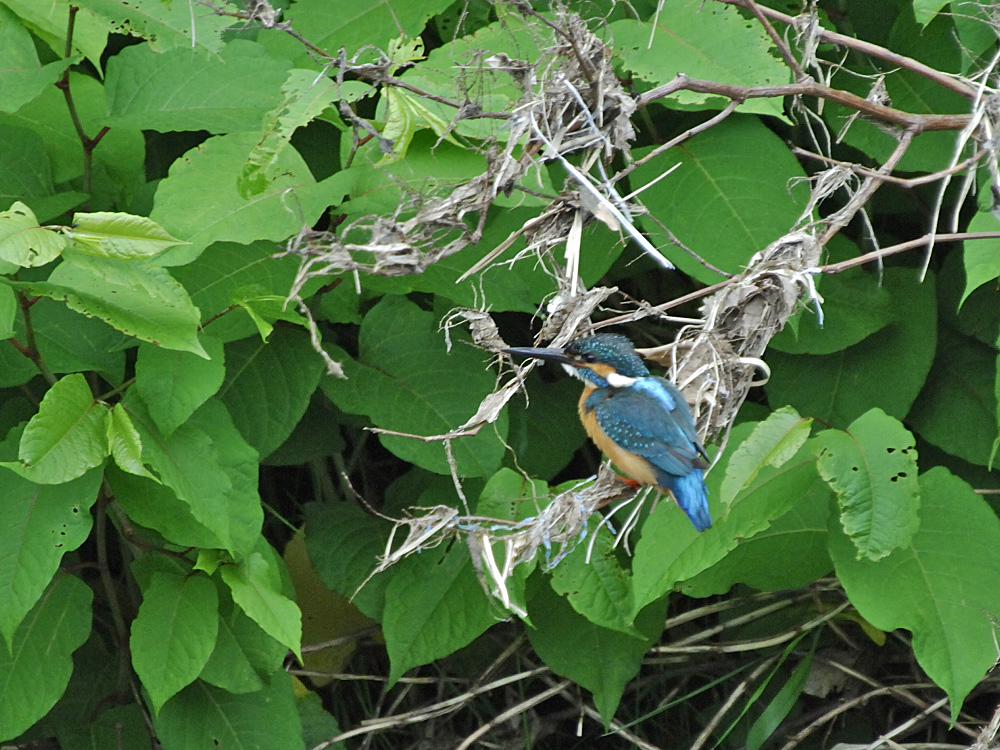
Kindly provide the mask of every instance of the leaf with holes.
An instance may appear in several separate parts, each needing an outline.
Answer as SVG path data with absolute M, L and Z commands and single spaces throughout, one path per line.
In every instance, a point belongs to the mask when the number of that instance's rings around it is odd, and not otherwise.
M 920 504 L 915 443 L 913 436 L 901 423 L 878 409 L 872 409 L 853 422 L 846 431 L 825 430 L 810 441 L 810 447 L 817 457 L 820 474 L 838 496 L 843 528 L 856 546 L 858 556 L 878 560 L 908 543 L 919 526 L 918 511 Z
M 66 246 L 67 238 L 57 231 L 41 226 L 31 209 L 21 201 L 15 201 L 9 210 L 0 212 L 0 259 L 22 267 L 42 266 L 57 258 Z

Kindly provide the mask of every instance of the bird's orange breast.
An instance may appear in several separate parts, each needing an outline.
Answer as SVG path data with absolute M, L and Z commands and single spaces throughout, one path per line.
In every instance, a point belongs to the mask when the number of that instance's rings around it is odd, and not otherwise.
M 589 385 L 584 390 L 578 405 L 578 412 L 582 423 L 589 437 L 606 456 L 628 477 L 646 485 L 658 486 L 655 475 L 649 462 L 640 456 L 628 452 L 620 447 L 607 435 L 598 422 L 594 411 L 586 408 L 585 402 L 595 388 Z

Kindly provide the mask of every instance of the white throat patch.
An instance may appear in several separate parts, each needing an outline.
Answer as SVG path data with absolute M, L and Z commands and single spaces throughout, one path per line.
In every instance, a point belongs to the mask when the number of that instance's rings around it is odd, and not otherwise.
M 616 372 L 610 372 L 605 378 L 610 387 L 617 388 L 626 388 L 634 385 L 639 379 L 622 375 Z

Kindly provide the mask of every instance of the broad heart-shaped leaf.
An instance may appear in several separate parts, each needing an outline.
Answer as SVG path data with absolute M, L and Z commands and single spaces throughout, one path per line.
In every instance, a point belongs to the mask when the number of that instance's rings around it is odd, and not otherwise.
M 385 589 L 394 573 L 389 571 L 366 580 L 371 572 L 378 557 L 385 552 L 389 525 L 367 513 L 354 503 L 329 503 L 311 502 L 304 507 L 307 550 L 314 569 L 327 587 L 350 599 L 365 614 L 375 620 L 381 620 L 385 599 Z
M 158 573 L 153 576 L 151 585 L 143 591 L 143 601 L 131 626 L 130 649 L 134 668 L 150 696 L 154 711 L 158 712 L 165 702 L 197 677 L 207 662 L 215 645 L 218 626 L 218 599 L 215 586 L 207 576 L 197 573 L 188 576 Z
M 113 23 L 117 32 L 146 39 L 155 51 L 163 52 L 180 47 L 196 47 L 219 53 L 223 46 L 222 33 L 236 23 L 238 19 L 234 16 L 211 13 L 194 13 L 182 3 L 162 3 L 158 0 L 87 0 L 87 7 L 93 12 Z
M 0 212 L 0 259 L 22 267 L 31 267 L 45 265 L 58 257 L 67 244 L 66 238 L 58 231 L 39 226 L 39 222 L 29 207 L 20 201 L 15 201 L 9 210 Z
M 49 712 L 65 690 L 73 670 L 72 654 L 89 636 L 91 629 L 91 604 L 93 595 L 90 587 L 77 578 L 69 575 L 60 575 L 54 580 L 17 629 L 9 648 L 0 648 L 0 737 L 12 740 Z
M 269 560 L 260 551 L 251 552 L 241 563 L 220 566 L 220 572 L 223 580 L 229 588 L 235 603 L 268 634 L 286 646 L 301 660 L 301 613 L 297 605 L 282 593 L 280 573 L 275 565 L 276 555 Z
M 534 649 L 548 667 L 558 674 L 571 679 L 593 693 L 595 705 L 607 724 L 614 716 L 626 684 L 637 675 L 645 653 L 662 633 L 667 601 L 666 597 L 646 608 L 635 619 L 636 635 L 632 636 L 594 624 L 577 613 L 564 599 L 542 584 L 531 598 L 529 614 L 536 627 L 527 629 L 528 637 Z
M 209 546 L 221 546 L 240 559 L 250 551 L 258 538 L 263 518 L 257 487 L 259 466 L 257 453 L 241 438 L 223 404 L 211 398 L 167 438 L 158 432 L 141 400 L 130 391 L 122 402 L 142 438 L 143 460 L 186 506 L 199 525 L 207 529 L 217 542 Z M 162 505 L 157 509 L 134 508 L 136 512 L 153 514 L 149 521 L 159 518 L 162 523 L 172 523 L 165 516 L 174 496 L 159 494 Z M 127 486 L 137 489 L 150 481 L 137 479 Z M 192 542 L 174 538 L 165 530 L 164 535 L 180 544 Z M 184 525 L 178 517 L 179 528 L 169 526 L 184 534 Z M 133 499 L 141 503 L 141 495 Z
M 805 178 L 805 173 L 780 138 L 753 116 L 735 115 L 637 169 L 633 174 L 633 187 L 649 183 L 675 165 L 681 165 L 652 189 L 642 194 L 643 202 L 688 248 L 723 271 L 737 274 L 748 263 L 752 255 L 785 234 L 806 207 L 807 190 L 793 182 Z M 721 281 L 721 277 L 684 252 L 673 252 L 669 258 L 679 269 L 705 283 Z M 644 222 L 652 241 L 669 247 L 671 241 L 653 222 Z M 636 159 L 645 154 L 646 150 L 636 149 Z
M 610 30 L 623 67 L 654 85 L 666 84 L 680 73 L 691 78 L 725 82 L 729 84 L 753 86 L 787 83 L 788 70 L 776 55 L 772 54 L 773 44 L 761 26 L 747 21 L 732 7 L 716 5 L 702 6 L 698 1 L 670 2 L 657 9 L 654 23 L 628 19 L 610 23 Z M 680 91 L 669 97 L 671 103 L 685 109 L 722 109 L 729 100 L 696 92 Z M 750 99 L 740 105 L 741 112 L 765 114 L 785 118 L 779 99 Z
M 715 564 L 742 541 L 768 528 L 773 520 L 783 515 L 813 490 L 813 485 L 819 481 L 813 456 L 803 447 L 790 461 L 780 468 L 763 466 L 750 486 L 739 494 L 733 504 L 727 509 L 714 499 L 719 494 L 720 472 L 728 460 L 721 461 L 705 480 L 709 488 L 713 526 L 705 532 L 697 532 L 684 515 L 670 502 L 662 502 L 646 521 L 636 547 L 633 561 L 634 613 L 672 590 L 679 584 Z M 732 431 L 727 451 L 730 456 L 753 427 L 753 423 L 743 423 Z
M 210 336 L 202 336 L 201 341 L 211 359 L 204 359 L 188 352 L 169 350 L 150 344 L 140 344 L 135 366 L 136 381 L 134 386 L 147 406 L 151 417 L 163 435 L 168 436 L 183 423 L 209 398 L 219 391 L 226 374 L 223 345 Z
M 1000 277 L 1000 238 L 989 239 L 969 240 L 964 243 L 963 254 L 966 282 L 959 306 L 963 304 L 971 293 L 980 286 Z M 967 232 L 983 232 L 1000 230 L 1000 222 L 989 212 L 979 212 L 971 219 Z
M 785 407 L 772 413 L 765 421 L 758 424 L 751 435 L 741 443 L 729 459 L 720 490 L 721 500 L 727 505 L 731 504 L 739 492 L 753 481 L 761 467 L 766 465 L 780 467 L 795 455 L 809 436 L 812 420 L 802 418 L 790 407 Z
M 812 302 L 802 309 L 795 331 L 789 325 L 770 340 L 769 346 L 784 352 L 825 355 L 853 346 L 897 320 L 891 296 L 877 275 L 857 268 L 844 273 L 824 276 L 819 286 L 823 299 L 822 308 L 824 320 L 821 326 Z
M 917 478 L 917 460 L 914 437 L 899 422 L 878 409 L 872 409 L 853 422 L 846 431 L 824 430 L 809 442 L 817 458 L 818 471 L 838 496 L 843 528 L 856 546 L 858 556 L 876 560 L 907 544 L 919 525 L 918 511 L 920 500 Z
M 497 622 L 496 612 L 491 606 L 473 569 L 468 548 L 460 543 L 449 548 L 443 545 L 407 557 L 394 566 L 385 596 L 385 607 L 382 618 L 383 632 L 390 661 L 389 685 L 393 684 L 410 669 L 448 655 L 467 645 Z
M 117 403 L 112 409 L 107 432 L 109 447 L 113 458 L 118 467 L 134 475 L 146 477 L 155 481 L 155 477 L 146 469 L 142 462 L 142 447 L 141 438 L 139 434 L 121 403 Z
M 66 259 L 52 272 L 48 282 L 8 282 L 11 286 L 29 293 L 64 301 L 71 309 L 89 316 L 100 318 L 113 327 L 131 336 L 172 349 L 188 351 L 208 358 L 196 335 L 200 315 L 181 285 L 164 269 L 145 261 L 124 261 L 72 253 L 70 263 Z
M 257 692 L 234 694 L 198 680 L 169 701 L 154 718 L 156 734 L 165 750 L 194 750 L 200 748 L 220 748 L 238 750 L 304 750 L 301 725 L 292 688 L 291 676 L 279 670 L 266 688 Z
M 829 573 L 833 567 L 827 548 L 827 529 L 832 503 L 833 493 L 824 481 L 817 478 L 792 508 L 772 522 L 770 527 L 739 543 L 736 547 L 711 567 L 679 584 L 678 589 L 687 596 L 700 597 L 725 594 L 737 583 L 743 583 L 761 591 L 775 591 L 795 589 L 805 586 Z
M 241 609 L 234 604 L 228 590 L 220 581 L 219 602 L 219 625 L 215 647 L 199 678 L 204 681 L 233 693 L 257 692 L 264 688 L 279 669 L 289 649 L 269 635 Z
M 773 405 L 791 405 L 802 415 L 825 419 L 835 427 L 843 428 L 874 406 L 899 419 L 905 418 L 924 384 L 934 358 L 936 339 L 937 303 L 933 273 L 929 273 L 921 284 L 912 268 L 887 268 L 884 274 L 884 285 L 891 295 L 893 305 L 897 312 L 897 320 L 858 344 L 830 355 L 791 355 L 775 351 L 768 352 L 767 359 L 773 374 L 765 389 Z
M 82 214 L 76 213 L 69 234 L 75 242 L 74 250 L 103 257 L 125 260 L 147 259 L 168 248 L 186 243 L 171 236 L 157 224 L 146 217 L 123 213 L 104 212 Z
M 0 590 L 0 633 L 9 645 L 16 629 L 24 616 L 35 604 L 56 571 L 65 553 L 77 549 L 89 535 L 93 521 L 89 511 L 96 500 L 101 481 L 102 471 L 94 469 L 73 480 L 61 484 L 40 485 L 0 469 Z M 13 431 L 0 448 L 0 454 L 5 458 L 15 455 L 18 431 Z
M 1000 610 L 1000 521 L 983 498 L 975 494 L 970 486 L 939 466 L 920 476 L 920 526 L 907 545 L 877 562 L 857 556 L 855 546 L 840 529 L 840 524 L 831 521 L 830 550 L 839 577 L 852 603 L 867 621 L 886 632 L 902 627 L 912 631 L 915 657 L 928 675 L 950 695 L 952 717 L 955 721 L 964 698 L 994 664 L 996 657 L 997 620 Z
M 465 423 L 477 410 L 482 399 L 493 390 L 494 378 L 488 368 L 488 356 L 467 345 L 464 336 L 452 333 L 453 348 L 447 353 L 443 334 L 438 333 L 435 317 L 403 297 L 387 296 L 365 315 L 360 332 L 359 361 L 352 361 L 346 354 L 335 353 L 333 358 L 343 362 L 347 380 L 326 377 L 321 384 L 325 393 L 344 411 L 369 415 L 377 427 L 417 435 L 438 435 L 447 433 Z M 474 436 L 452 439 L 451 446 L 459 476 L 489 476 L 499 467 L 504 451 L 502 441 L 507 431 L 507 415 L 502 414 L 494 425 L 487 425 Z M 446 474 L 450 471 L 443 444 L 390 435 L 379 435 L 383 444 L 400 458 L 437 473 Z
M 312 347 L 308 333 L 298 328 L 283 327 L 275 330 L 268 343 L 254 337 L 231 343 L 226 348 L 226 369 L 228 376 L 219 393 L 219 397 L 225 405 L 244 438 L 262 457 L 266 457 L 283 443 L 292 432 L 304 413 L 325 369 L 323 362 Z
M 110 410 L 106 405 L 95 400 L 83 375 L 73 374 L 62 378 L 51 387 L 42 400 L 38 412 L 27 424 L 21 439 L 17 462 L 0 462 L 4 466 L 32 481 L 42 484 L 58 484 L 80 477 L 88 470 L 101 464 L 110 452 L 107 435 Z
M 206 130 L 212 133 L 259 131 L 266 113 L 281 102 L 278 92 L 288 73 L 290 62 L 270 57 L 261 46 L 248 40 L 234 39 L 226 45 L 218 55 L 187 46 L 159 54 L 146 44 L 128 46 L 108 59 L 105 86 L 108 108 L 108 122 L 111 127 L 127 126 L 162 131 L 189 131 Z
M 69 14 L 69 9 L 72 4 L 69 0 L 50 0 L 46 3 L 39 3 L 34 0 L 12 0 L 3 3 L 30 27 L 59 56 L 64 56 Z M 75 20 L 72 39 L 74 47 L 84 53 L 95 66 L 99 66 L 101 56 L 106 46 L 109 31 L 107 21 L 97 16 L 87 7 L 80 7 Z M 15 17 L 12 22 L 20 24 Z
M 168 250 L 156 260 L 163 265 L 183 265 L 198 257 L 208 245 L 223 240 L 244 243 L 265 239 L 283 240 L 317 219 L 324 209 L 340 202 L 349 186 L 349 175 L 337 173 L 322 183 L 316 183 L 306 163 L 294 148 L 283 149 L 274 163 L 274 177 L 265 190 L 248 198 L 241 196 L 237 189 L 237 180 L 243 169 L 247 158 L 260 139 L 259 133 L 249 132 L 212 137 L 172 163 L 168 176 L 158 185 L 151 217 L 173 235 L 189 241 L 189 245 Z
M 12 113 L 37 96 L 48 86 L 55 84 L 64 70 L 72 64 L 79 62 L 79 58 L 68 57 L 45 65 L 41 65 L 30 33 L 14 12 L 5 6 L 0 6 L 0 92 L 0 111 Z
M 908 418 L 914 430 L 923 438 L 949 453 L 972 463 L 985 466 L 990 463 L 992 446 L 998 435 L 996 386 L 997 378 L 996 350 L 962 334 L 943 324 L 940 329 L 940 345 L 929 377 Z

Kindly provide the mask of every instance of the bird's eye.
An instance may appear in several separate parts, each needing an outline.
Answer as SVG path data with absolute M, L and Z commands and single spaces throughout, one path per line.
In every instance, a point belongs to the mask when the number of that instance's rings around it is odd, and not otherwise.
M 584 353 L 581 357 L 584 362 L 589 363 L 594 363 L 597 358 L 593 353 Z

